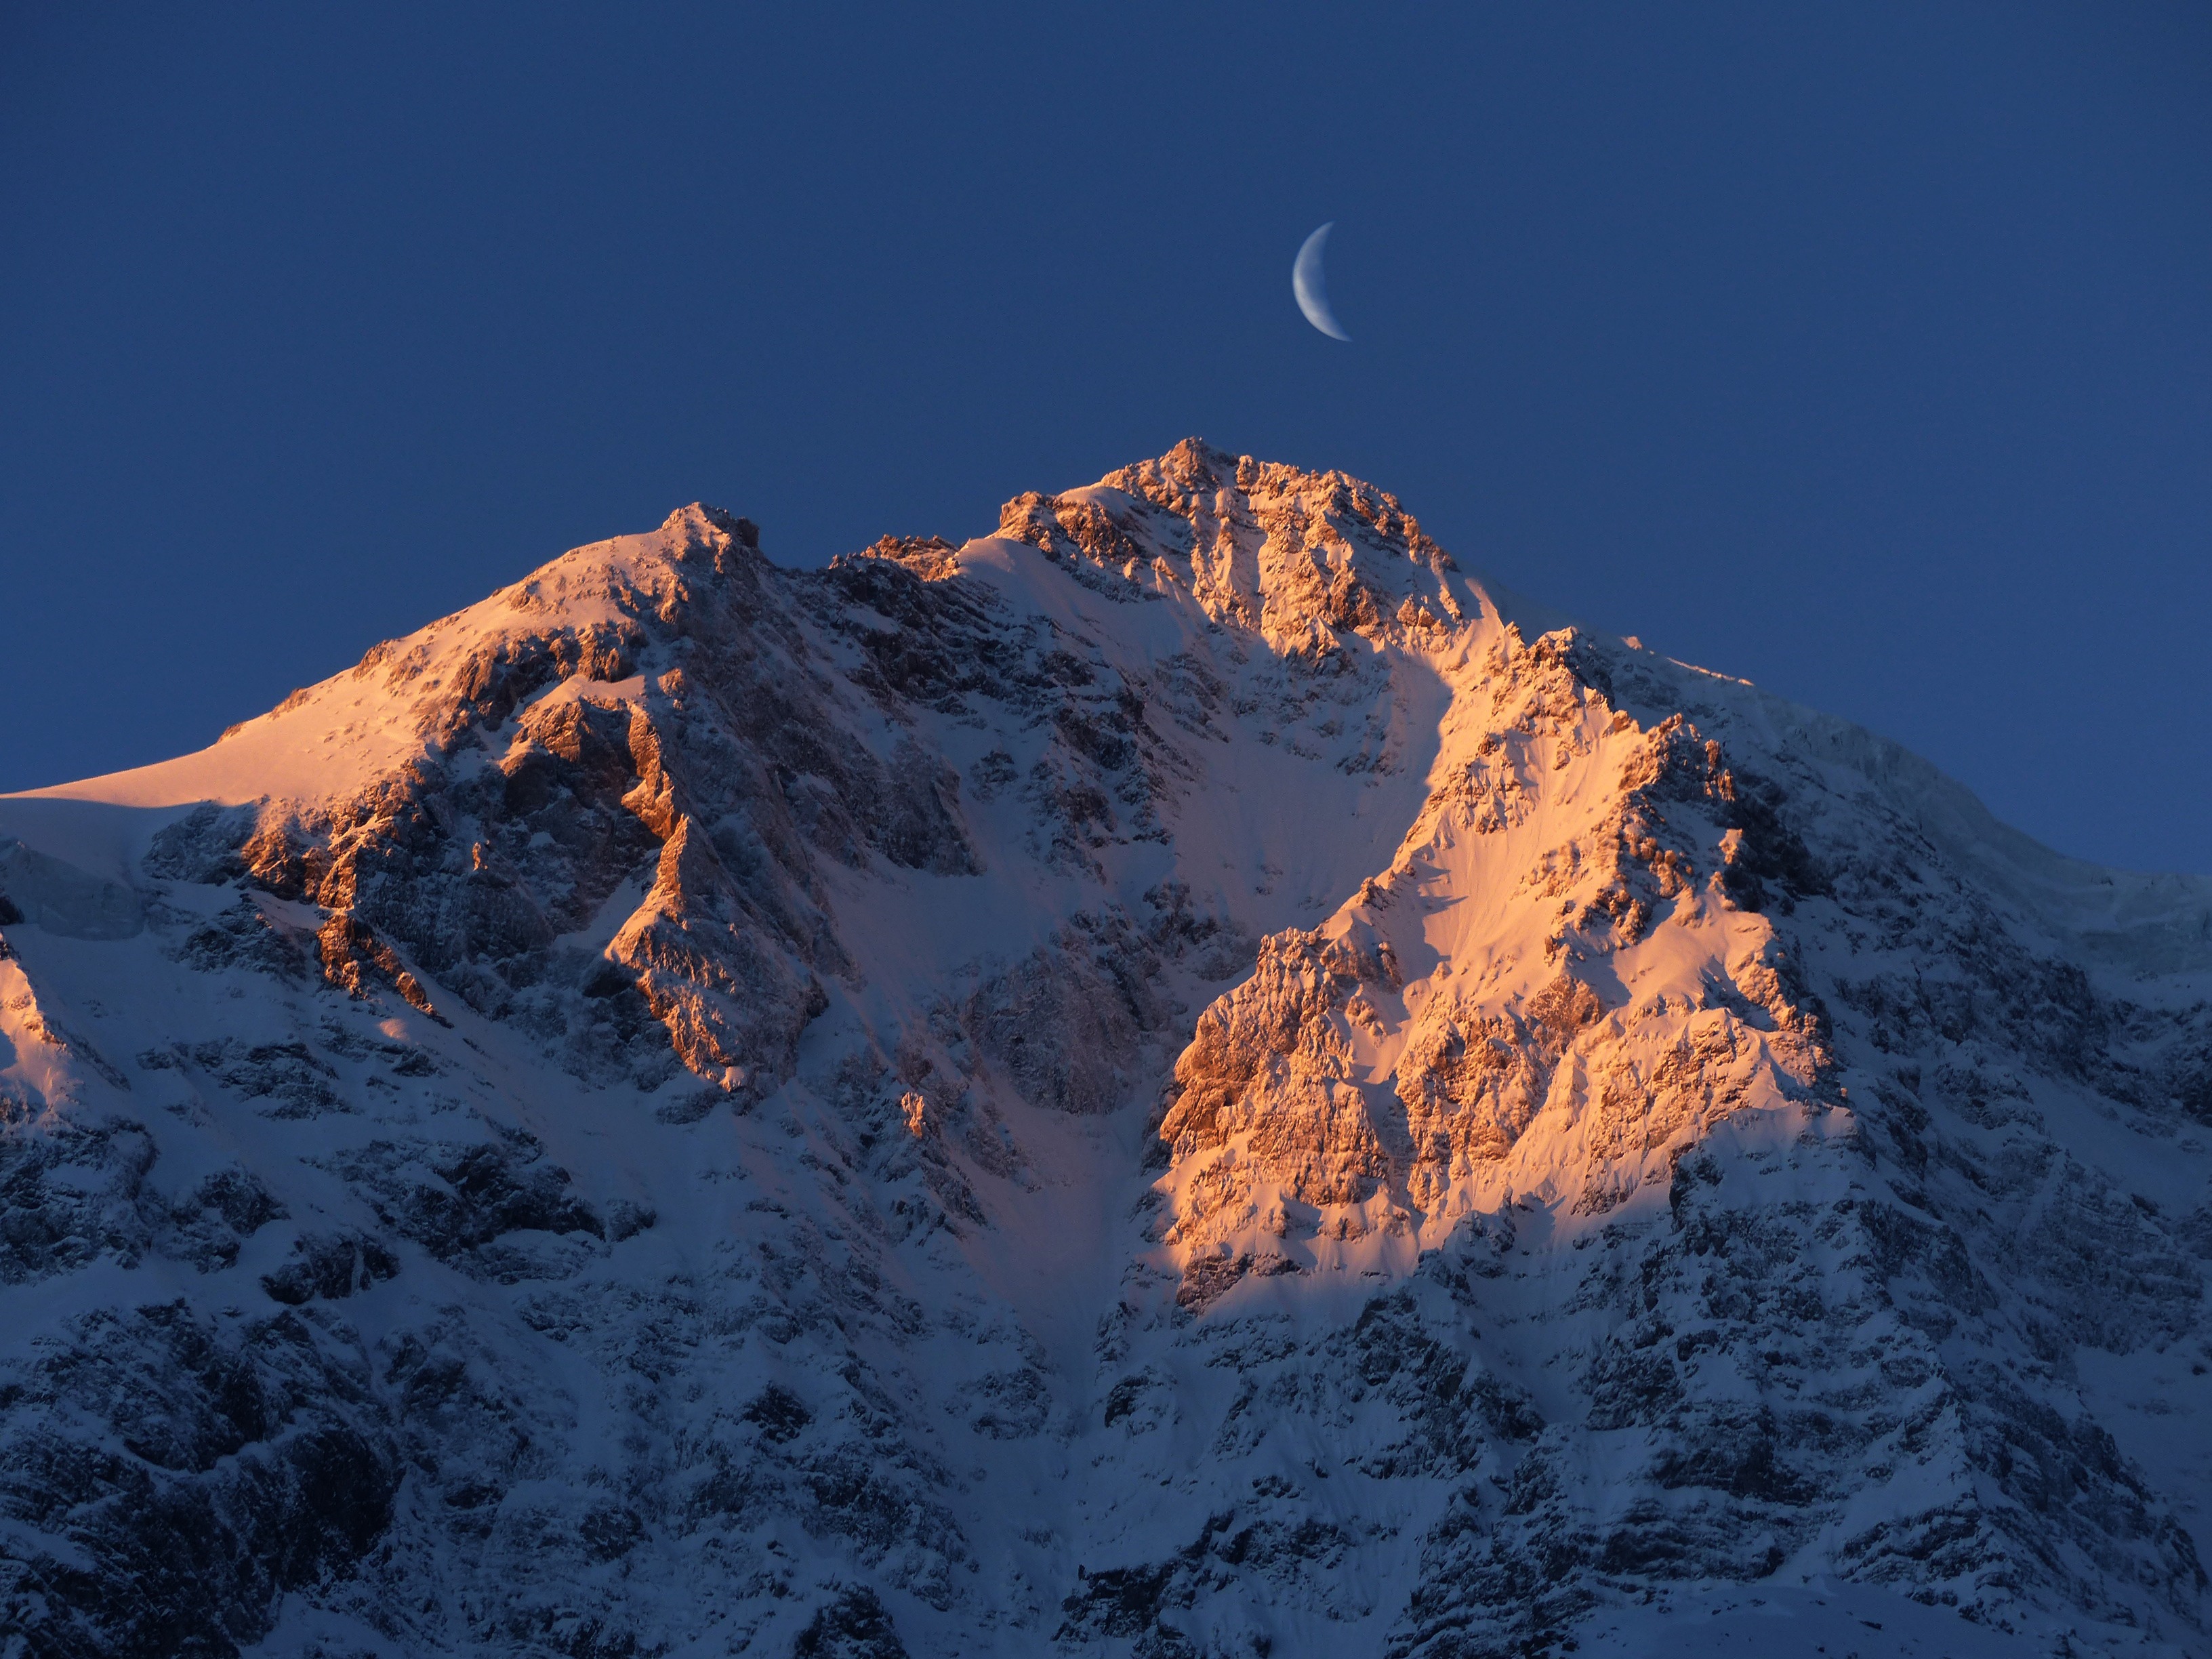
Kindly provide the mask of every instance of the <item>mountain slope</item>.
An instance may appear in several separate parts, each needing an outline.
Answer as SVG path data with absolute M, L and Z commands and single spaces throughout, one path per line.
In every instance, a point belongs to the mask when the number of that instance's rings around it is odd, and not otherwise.
M 1468 575 L 1382 491 L 1188 444 L 1084 490 L 1018 498 L 983 540 L 889 539 L 817 573 L 775 568 L 749 522 L 694 506 L 651 533 L 580 549 L 174 763 L 0 802 L 0 1500 L 3 1620 L 31 1653 L 1236 1653 L 1632 1651 L 1753 1595 L 1847 1638 L 1863 1620 L 1988 1651 L 2202 1651 L 2205 1581 L 2191 1538 L 2212 1475 L 2202 1285 L 2212 1096 L 2212 885 L 2090 870 L 2034 848 L 1920 762 L 1852 727 L 1578 629 Z

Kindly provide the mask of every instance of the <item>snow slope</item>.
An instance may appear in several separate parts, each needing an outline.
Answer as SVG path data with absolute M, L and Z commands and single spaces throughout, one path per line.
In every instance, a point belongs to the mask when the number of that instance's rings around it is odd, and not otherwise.
M 978 541 L 887 540 L 821 573 L 775 568 L 749 522 L 693 506 L 653 532 L 581 548 L 179 760 L 0 803 L 0 1653 L 1122 1654 L 2211 1651 L 2194 1531 L 2212 1484 L 2202 1264 L 2212 1250 L 2212 884 L 2093 870 L 2035 847 L 1921 761 L 1860 730 L 1599 635 L 1469 575 L 1376 489 L 1190 444 L 1078 491 L 1018 498 Z

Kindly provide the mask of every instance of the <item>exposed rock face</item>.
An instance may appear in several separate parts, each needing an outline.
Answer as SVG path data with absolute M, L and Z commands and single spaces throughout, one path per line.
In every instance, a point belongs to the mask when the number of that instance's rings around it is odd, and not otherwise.
M 2203 1261 L 2212 1256 L 2212 889 L 2072 866 L 1996 826 L 1965 793 L 1868 734 L 1548 617 L 1465 574 L 1382 491 L 1188 444 L 1084 490 L 1018 498 L 982 541 L 890 538 L 818 573 L 775 568 L 748 521 L 694 506 L 650 534 L 580 549 L 177 763 L 0 805 L 0 1630 L 30 1654 L 1203 1654 L 1547 1652 L 1731 1584 L 1778 1595 L 1838 1583 L 1939 1608 L 1959 1637 L 2041 1651 L 2204 1652 L 2205 1580 L 2192 1538 L 2212 1486 Z

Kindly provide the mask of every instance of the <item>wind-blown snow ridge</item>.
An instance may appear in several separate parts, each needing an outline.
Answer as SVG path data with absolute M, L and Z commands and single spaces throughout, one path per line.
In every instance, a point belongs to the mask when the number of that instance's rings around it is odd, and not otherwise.
M 582 547 L 177 761 L 0 802 L 0 1621 L 34 1653 L 1487 1654 L 1674 1650 L 1708 1630 L 1844 1652 L 1880 1624 L 1898 1652 L 2202 1652 L 2205 1581 L 2191 1537 L 2212 1480 L 2202 1262 L 2212 1251 L 2212 884 L 2097 871 L 2035 847 L 1917 758 L 1844 723 L 1577 627 L 1462 569 L 1385 491 L 1188 443 L 1079 490 L 1018 497 L 981 540 L 891 538 L 817 573 L 775 567 L 749 521 L 693 505 L 652 532 Z

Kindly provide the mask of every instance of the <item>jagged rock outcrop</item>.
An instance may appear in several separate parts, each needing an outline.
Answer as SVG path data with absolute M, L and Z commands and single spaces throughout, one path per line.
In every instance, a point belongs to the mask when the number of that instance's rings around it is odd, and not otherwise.
M 1553 617 L 1468 574 L 1384 492 L 1188 443 L 1081 490 L 1018 497 L 985 538 L 890 538 L 816 572 L 777 568 L 749 521 L 695 505 L 651 533 L 581 548 L 173 763 L 0 803 L 0 1626 L 26 1654 L 1388 1654 L 1407 1659 L 1587 1650 L 1726 1594 L 1871 1596 L 1975 1652 L 2203 1651 L 2212 1374 L 2202 1285 L 2212 1249 L 2212 885 L 2074 866 L 2004 830 L 1929 768 L 1863 732 Z

